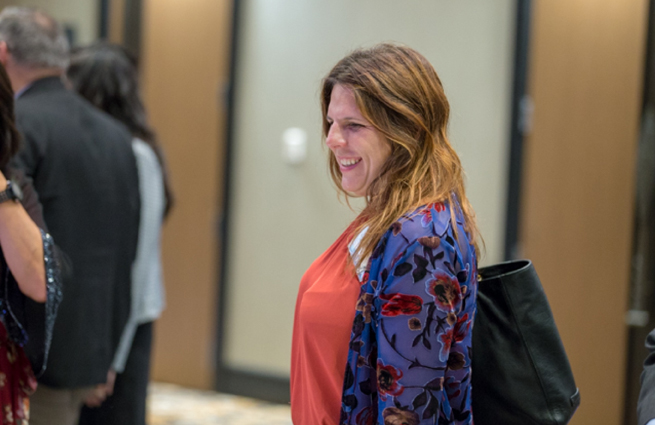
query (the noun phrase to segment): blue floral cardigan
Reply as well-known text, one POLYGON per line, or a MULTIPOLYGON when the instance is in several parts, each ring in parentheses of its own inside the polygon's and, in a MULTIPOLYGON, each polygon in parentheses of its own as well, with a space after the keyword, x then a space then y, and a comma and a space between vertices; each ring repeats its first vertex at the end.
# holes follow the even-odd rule
POLYGON ((343 388, 340 424, 373 425, 472 424, 471 403, 471 334, 476 307, 477 277, 477 261, 474 248, 463 226, 463 216, 458 205, 455 212, 457 231, 453 228, 449 204, 435 203, 421 208, 395 222, 381 239, 368 262, 368 270, 364 275, 351 337, 343 388))

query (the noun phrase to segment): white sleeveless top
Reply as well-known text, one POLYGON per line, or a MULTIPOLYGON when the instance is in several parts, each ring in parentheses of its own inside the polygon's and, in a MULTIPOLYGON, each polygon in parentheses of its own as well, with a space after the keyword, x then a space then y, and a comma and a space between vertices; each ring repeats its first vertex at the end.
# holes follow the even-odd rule
POLYGON ((159 317, 165 306, 165 300, 162 271, 161 256, 161 231, 165 206, 165 197, 162 170, 156 155, 150 146, 140 139, 134 138, 132 145, 137 164, 139 181, 139 189, 141 201, 138 242, 135 260, 132 267, 131 306, 130 314, 111 367, 119 374, 123 371, 129 354, 136 329, 138 325, 153 321, 159 317))

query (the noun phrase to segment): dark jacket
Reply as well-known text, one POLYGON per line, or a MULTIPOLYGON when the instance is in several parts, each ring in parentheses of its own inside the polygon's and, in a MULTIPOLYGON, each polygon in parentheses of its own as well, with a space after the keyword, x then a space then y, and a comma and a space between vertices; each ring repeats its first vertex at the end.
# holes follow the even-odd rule
POLYGON ((89 386, 104 382, 129 312, 130 300, 130 269, 135 256, 138 233, 139 208, 138 175, 131 145, 131 135, 125 127, 66 88, 58 77, 52 77, 35 81, 16 101, 16 122, 24 138, 23 146, 14 163, 31 177, 43 207, 45 221, 58 246, 72 261, 72 276, 64 281, 64 295, 55 324, 53 338, 46 372, 38 381, 53 387, 70 388, 89 386))

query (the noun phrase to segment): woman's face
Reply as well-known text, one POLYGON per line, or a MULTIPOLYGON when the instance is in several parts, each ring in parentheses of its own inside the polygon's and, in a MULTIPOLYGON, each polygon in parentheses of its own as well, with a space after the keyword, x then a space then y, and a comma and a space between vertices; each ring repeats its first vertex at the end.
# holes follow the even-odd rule
POLYGON ((337 84, 333 88, 326 118, 330 125, 326 143, 336 157, 342 175, 341 184, 344 190, 356 196, 364 196, 373 180, 379 176, 381 169, 391 152, 390 144, 379 131, 374 128, 362 115, 356 103, 354 94, 350 88, 337 84))

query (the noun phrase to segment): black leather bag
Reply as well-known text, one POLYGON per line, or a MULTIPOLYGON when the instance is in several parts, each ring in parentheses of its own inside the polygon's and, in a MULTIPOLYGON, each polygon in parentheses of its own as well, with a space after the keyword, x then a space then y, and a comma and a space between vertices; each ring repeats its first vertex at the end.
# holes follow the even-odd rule
POLYGON ((476 425, 563 425, 569 422, 580 402, 580 396, 544 291, 532 263, 528 260, 518 260, 480 268, 476 315, 472 339, 472 403, 473 417, 476 425))

